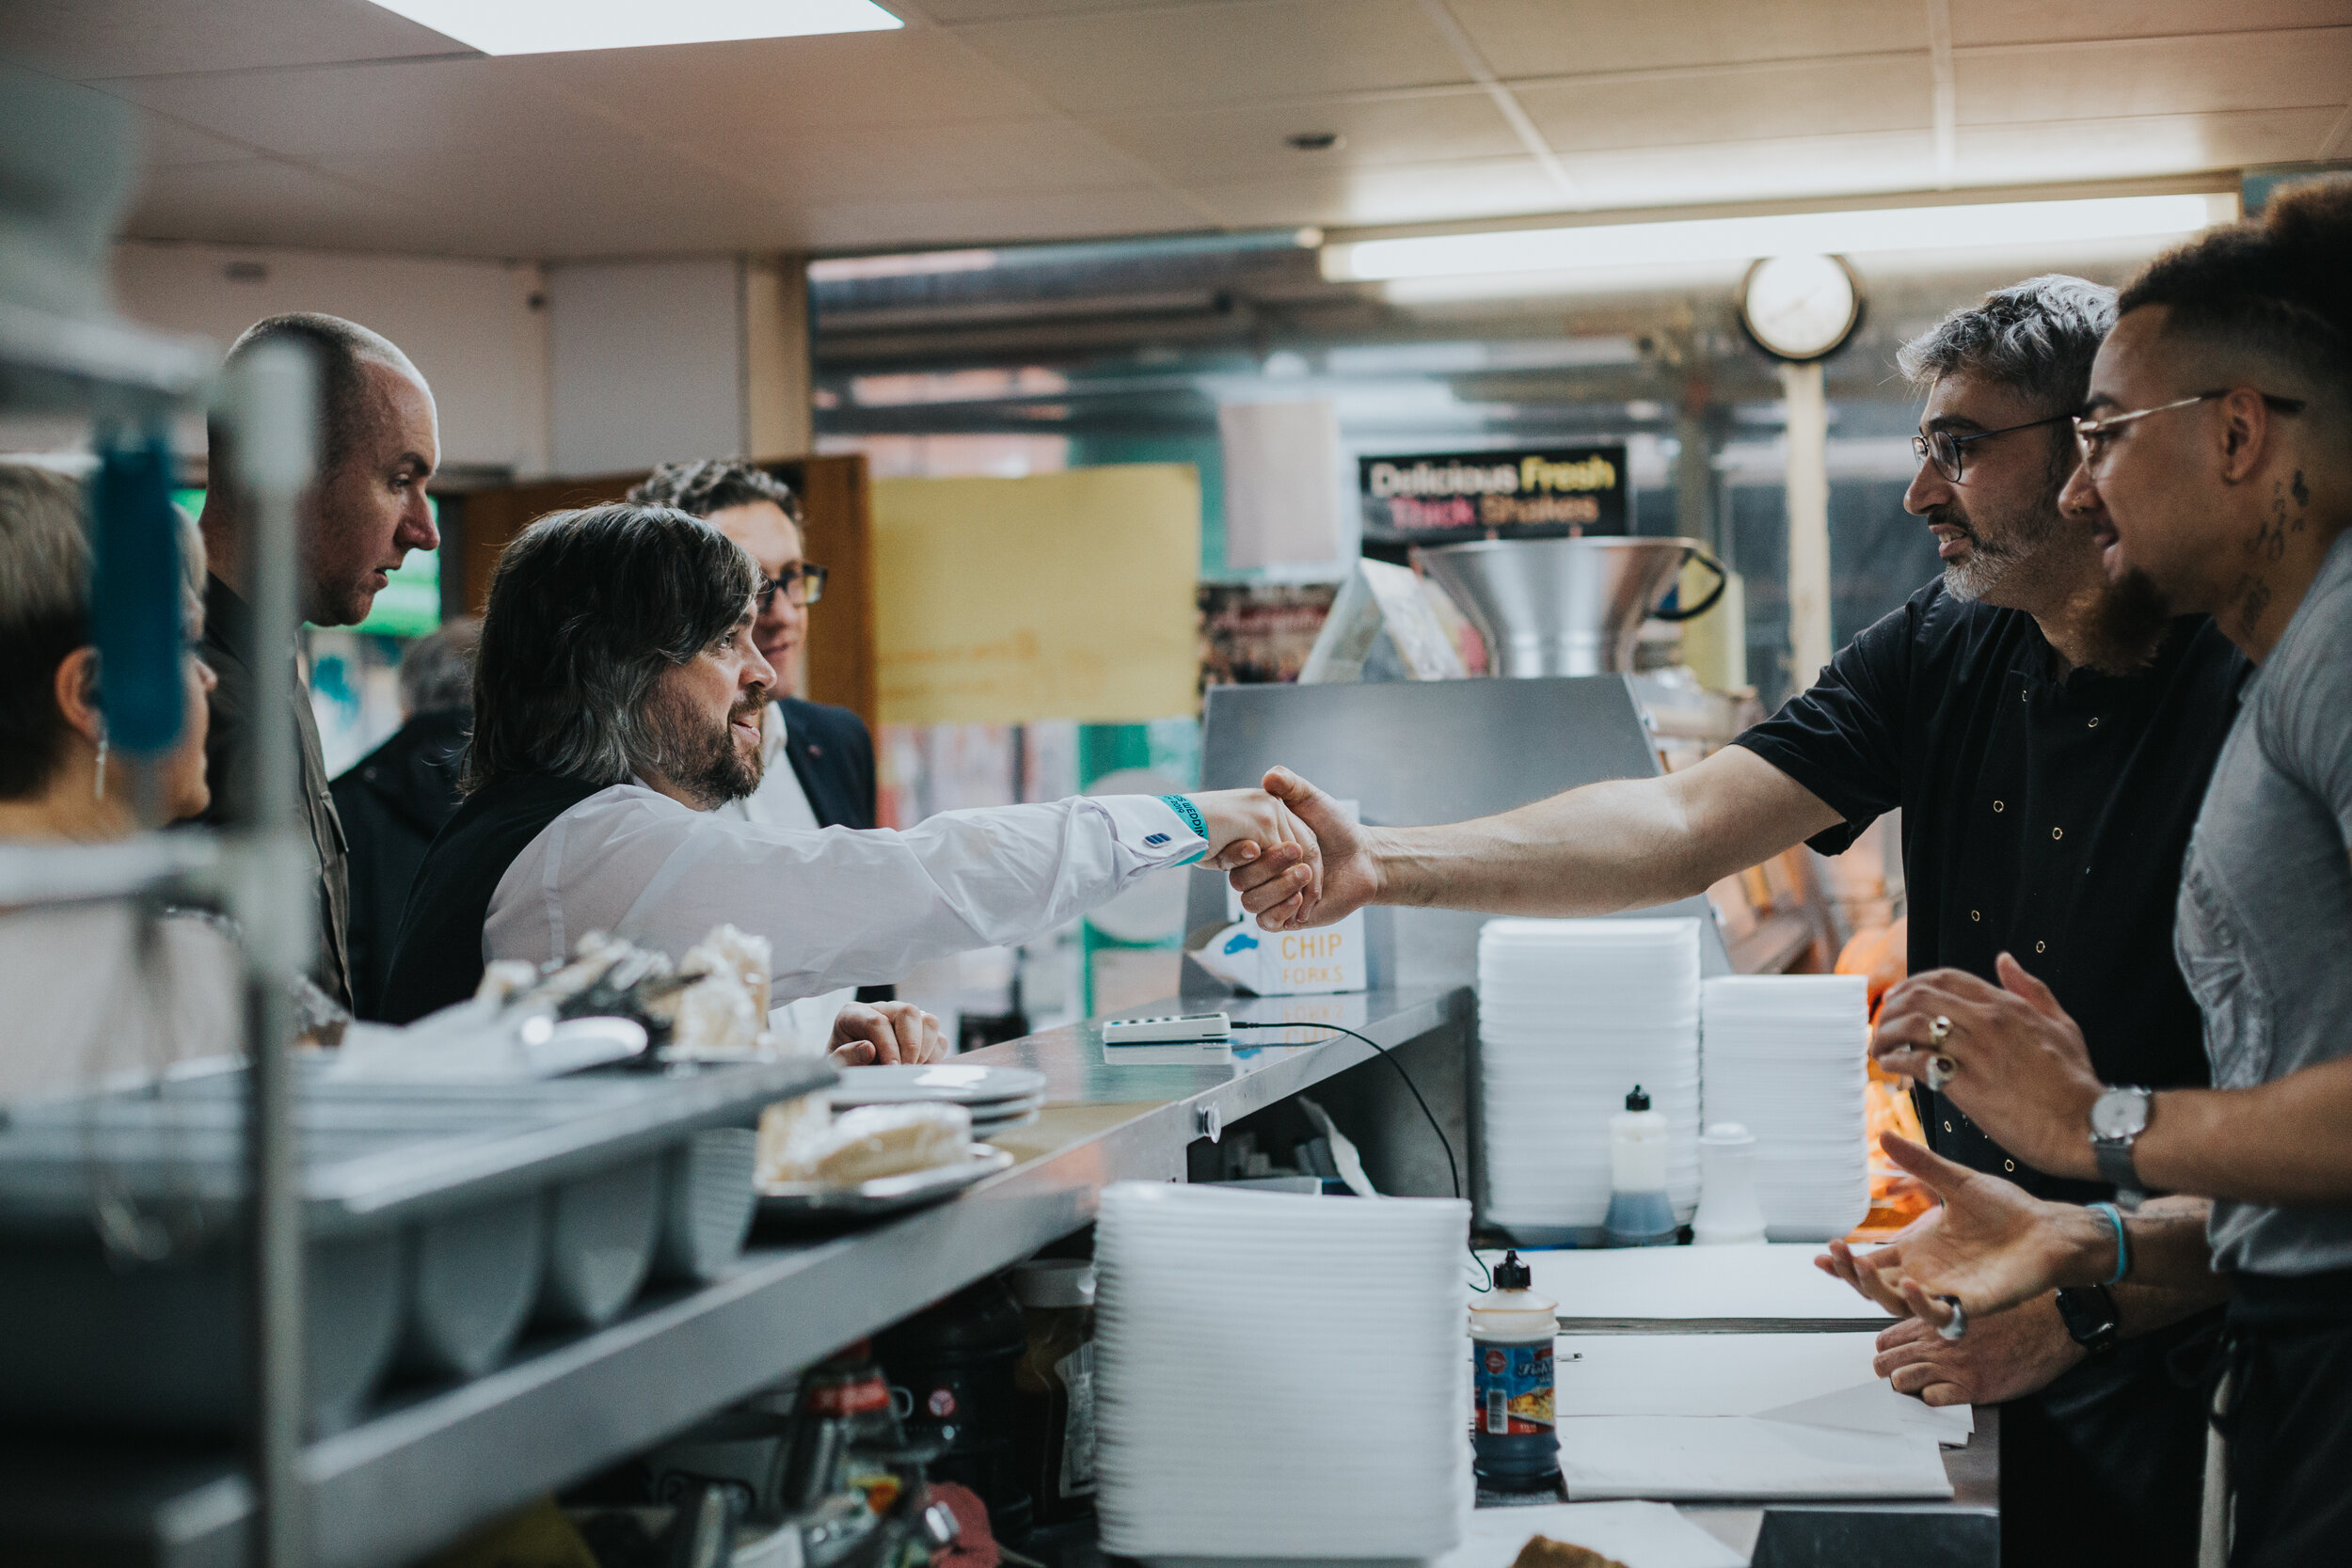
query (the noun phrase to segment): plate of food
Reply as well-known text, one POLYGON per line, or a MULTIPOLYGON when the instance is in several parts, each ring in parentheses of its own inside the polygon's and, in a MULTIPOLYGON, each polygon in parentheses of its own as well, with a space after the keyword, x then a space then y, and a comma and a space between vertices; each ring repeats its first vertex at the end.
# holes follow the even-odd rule
POLYGON ((968 1145, 962 1163, 847 1183, 818 1181, 785 1181, 762 1184, 758 1190, 758 1211, 763 1219, 851 1219, 889 1214, 942 1200, 1014 1164, 1014 1156, 1009 1151, 985 1143, 968 1145))
POLYGON ((863 1106, 834 1116, 818 1095, 769 1107, 761 1121, 756 1185, 760 1216, 768 1220, 833 1222, 886 1214, 945 1199, 1015 1163, 1011 1152, 971 1139, 971 1114, 960 1105, 931 1103, 863 1106))

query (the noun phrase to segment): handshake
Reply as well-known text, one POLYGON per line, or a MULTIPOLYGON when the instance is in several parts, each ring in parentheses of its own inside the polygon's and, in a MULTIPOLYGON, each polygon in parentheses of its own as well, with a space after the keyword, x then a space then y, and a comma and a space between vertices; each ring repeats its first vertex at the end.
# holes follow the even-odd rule
POLYGON ((1375 863, 1367 832, 1345 816, 1327 795, 1282 768, 1267 772, 1260 788, 1203 792, 1192 796, 1207 821, 1210 847, 1204 863, 1226 872, 1245 909, 1266 930, 1283 930, 1332 924, 1373 899, 1376 885, 1370 869, 1375 863))

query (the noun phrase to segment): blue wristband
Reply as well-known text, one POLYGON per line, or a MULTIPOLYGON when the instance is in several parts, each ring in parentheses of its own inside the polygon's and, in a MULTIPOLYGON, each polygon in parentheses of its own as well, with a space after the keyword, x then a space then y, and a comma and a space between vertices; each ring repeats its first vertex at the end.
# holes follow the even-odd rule
POLYGON ((1183 818, 1186 828, 1190 828, 1202 843, 1202 851, 1191 861, 1185 861, 1185 865, 1191 865, 1209 850, 1209 818, 1205 818, 1190 798, 1184 795, 1161 795, 1160 804, 1183 818))
POLYGON ((2128 1242, 2124 1220, 2118 1207, 2110 1202, 2096 1202, 2086 1206, 2090 1211, 2103 1213, 2114 1227, 2118 1253, 2118 1260, 2114 1275, 2105 1283, 2108 1286, 2120 1285, 2125 1278, 2129 1270, 2128 1242))

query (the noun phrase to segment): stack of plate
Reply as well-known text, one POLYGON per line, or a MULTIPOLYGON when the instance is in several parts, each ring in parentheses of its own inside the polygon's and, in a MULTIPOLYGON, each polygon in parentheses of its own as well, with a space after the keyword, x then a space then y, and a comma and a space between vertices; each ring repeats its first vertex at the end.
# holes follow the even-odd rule
POLYGON ((1771 1242, 1817 1242, 1844 1236, 1861 1223, 1869 1207, 1865 1096, 1867 1023, 1867 979, 1861 975, 1723 976, 1705 983, 1706 1118, 1744 1124, 1754 1135, 1756 1192, 1771 1242))
POLYGON ((1525 1243, 1591 1244, 1598 1241, 1612 1194, 1608 1123, 1638 1085, 1669 1122, 1668 1193, 1678 1223, 1689 1223, 1698 1202, 1700 930, 1694 918, 1612 920, 1496 920, 1483 927, 1479 954, 1479 1016, 1487 1217, 1525 1243))
POLYGON ((1471 1400, 1463 1259, 1470 1216, 1466 1203, 1433 1199, 1341 1200, 1125 1180, 1104 1190, 1097 1229, 1094 1374, 1099 1520, 1103 1552, 1135 1559, 1436 1559, 1456 1546, 1472 1500, 1467 1414, 1471 1400))
POLYGON ((980 1139, 1033 1122, 1045 1101, 1047 1081, 1042 1073, 1026 1069, 945 1062, 929 1065, 874 1066, 845 1069, 828 1097, 834 1110, 844 1110, 860 1105, 942 1102, 963 1105, 971 1113, 974 1138, 980 1139))

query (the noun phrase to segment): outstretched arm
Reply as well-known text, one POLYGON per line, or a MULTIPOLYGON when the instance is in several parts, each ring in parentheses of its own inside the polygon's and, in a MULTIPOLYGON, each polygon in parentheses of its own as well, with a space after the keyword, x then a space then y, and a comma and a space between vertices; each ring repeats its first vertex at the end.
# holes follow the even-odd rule
MULTIPOLYGON (((1287 917, 1287 925, 1325 925, 1371 903, 1466 909, 1539 916, 1601 915, 1657 905, 1692 895, 1837 823, 1838 814, 1773 765, 1743 747, 1730 745, 1691 768, 1661 777, 1597 783, 1502 815, 1452 825, 1417 828, 1359 827, 1348 822, 1325 792, 1281 768, 1268 773, 1263 784, 1311 827, 1324 852, 1321 898, 1287 917)), ((1232 877, 1249 912, 1277 911, 1301 891, 1273 867, 1250 864, 1232 877)))

